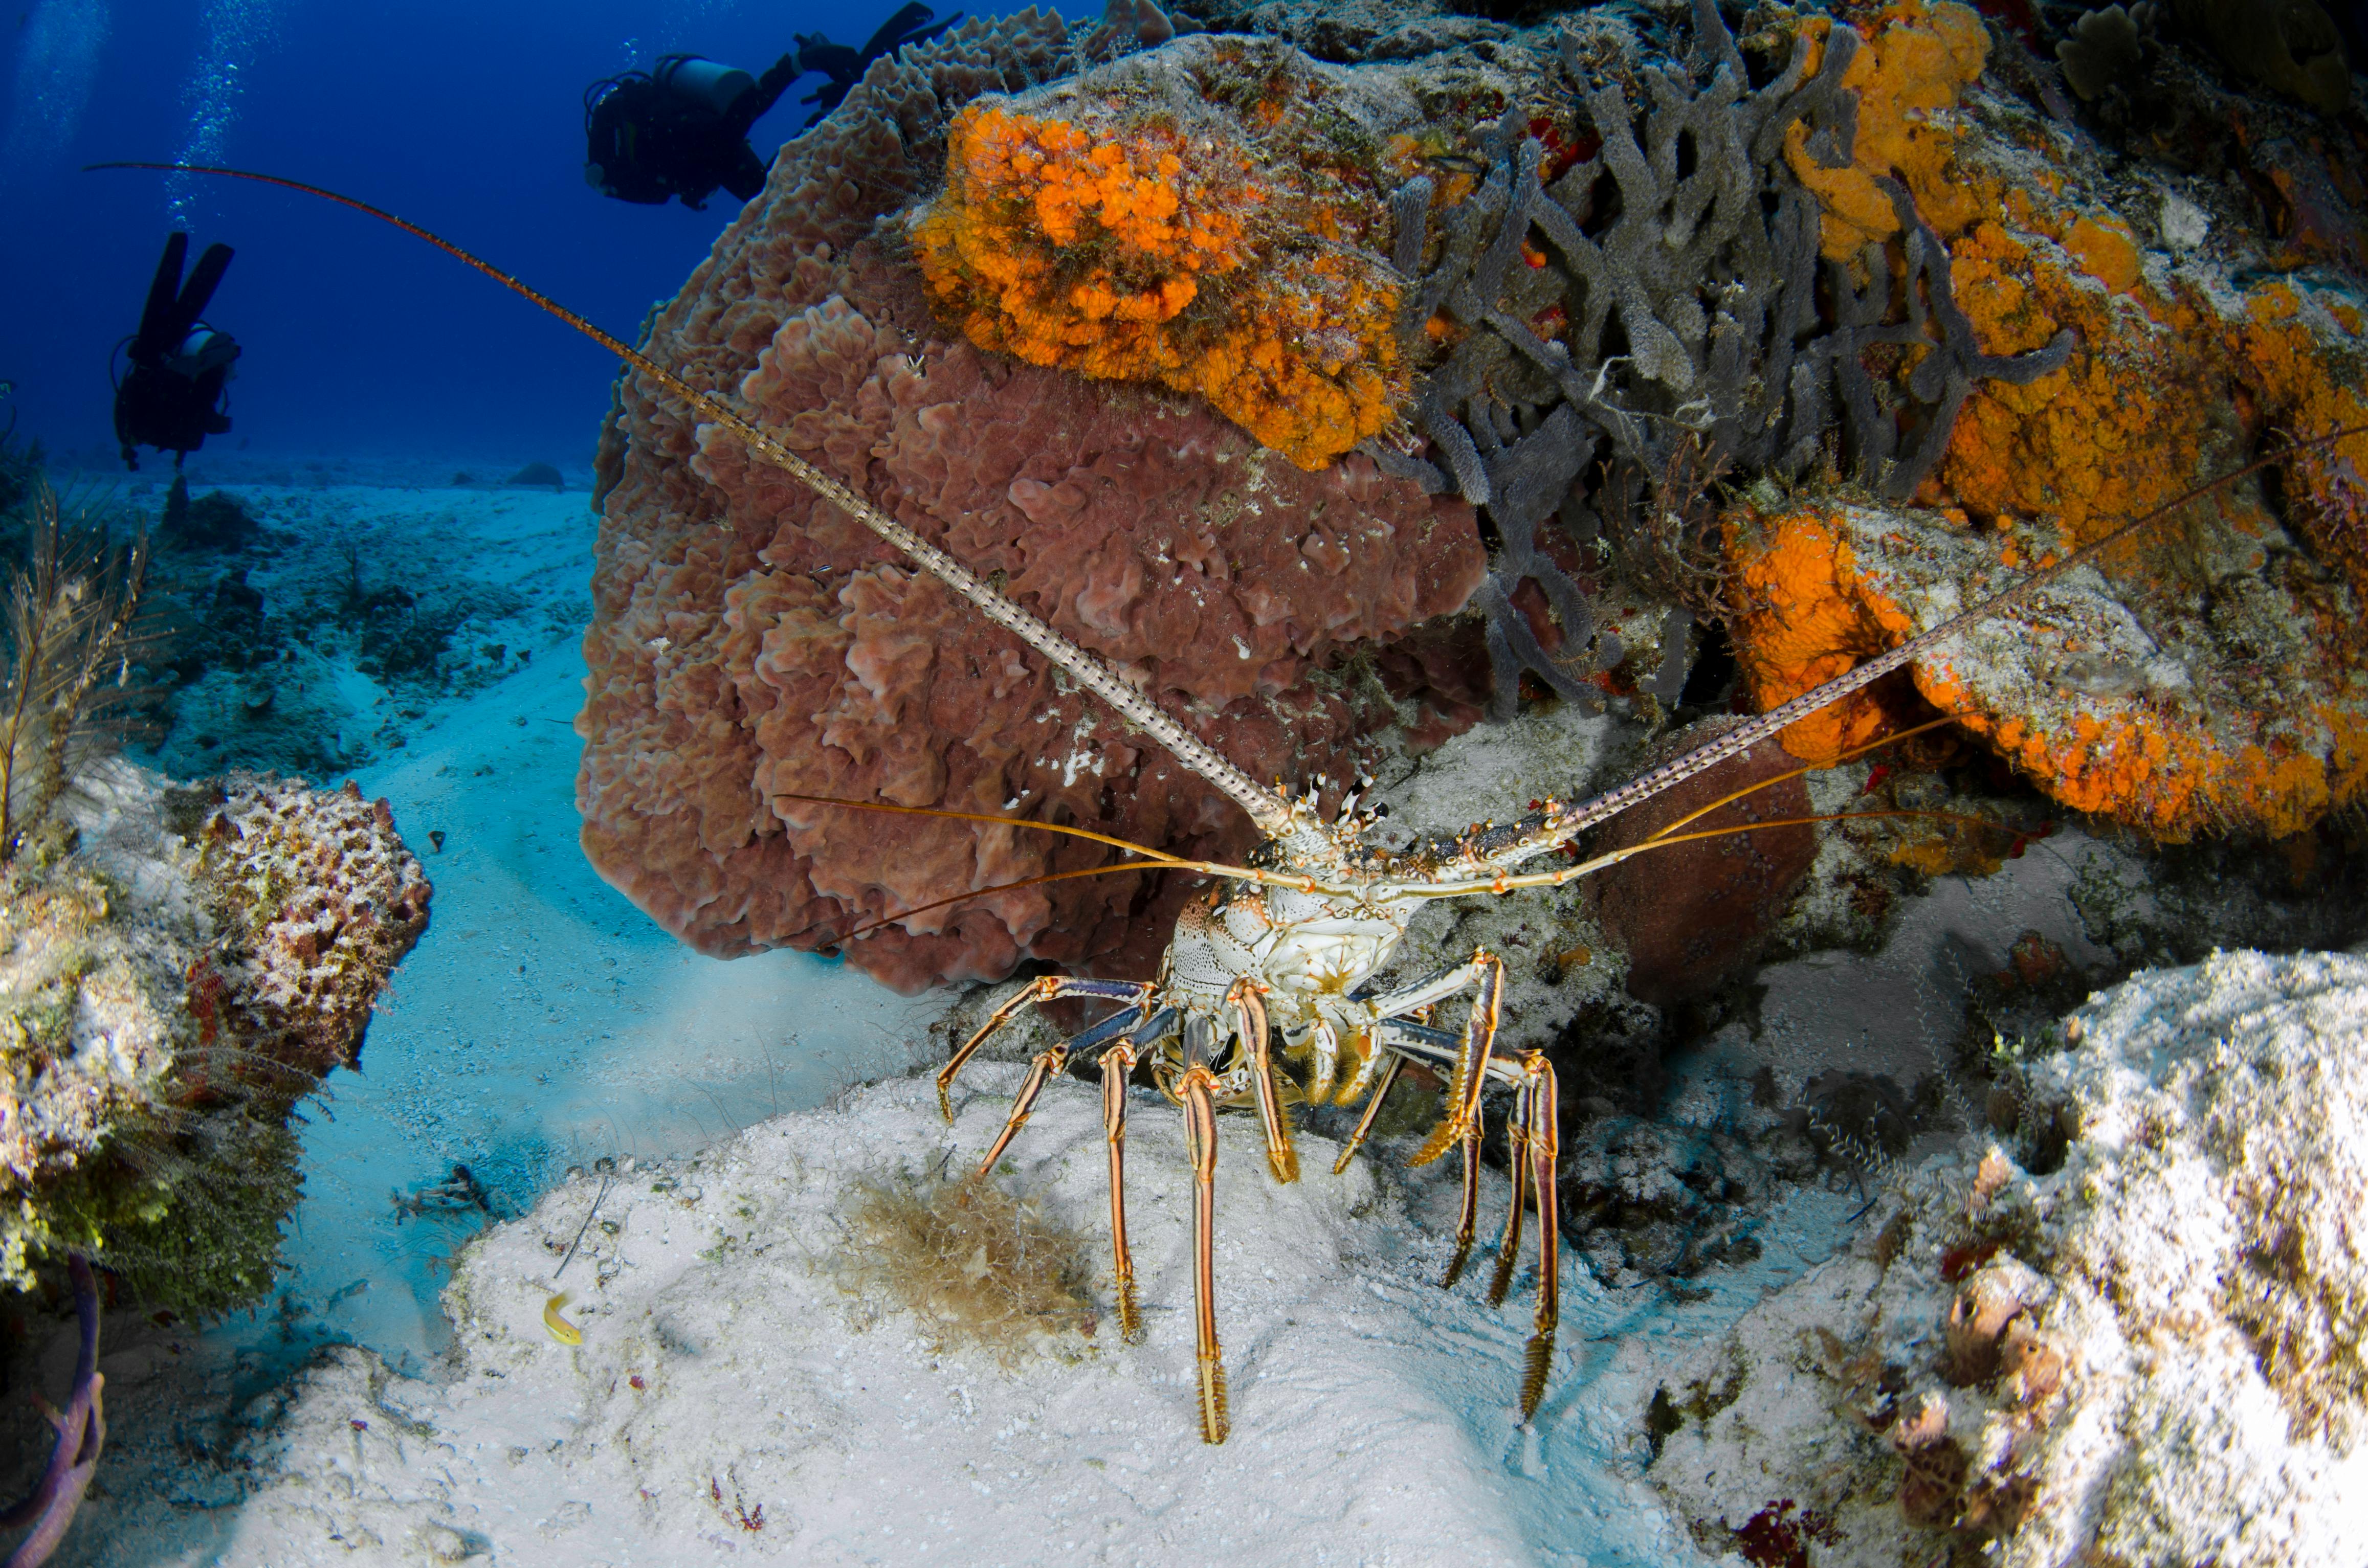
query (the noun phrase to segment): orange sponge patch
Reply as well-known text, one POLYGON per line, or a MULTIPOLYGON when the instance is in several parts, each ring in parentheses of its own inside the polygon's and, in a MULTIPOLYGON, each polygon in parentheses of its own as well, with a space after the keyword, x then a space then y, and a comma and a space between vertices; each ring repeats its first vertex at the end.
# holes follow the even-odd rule
MULTIPOLYGON (((1058 118, 985 101, 962 112, 950 131, 947 187, 914 227, 923 276, 932 299, 977 346, 1094 378, 1151 382, 1203 396, 1220 412, 1304 468, 1319 468, 1390 423, 1408 384, 1393 330, 1398 293, 1387 267, 1354 242, 1377 218, 1317 168, 1298 168, 1247 138, 1241 119, 1215 115, 1189 130, 1171 114, 1142 115, 1120 101, 1066 100, 1058 118)), ((1280 136, 1290 129, 1288 95, 1251 119, 1280 136)))
MULTIPOLYGON (((1731 534, 1741 601, 1750 607, 1732 632, 1743 677, 1763 712, 1804 694, 1914 634, 1908 614, 1864 582, 1838 518, 1796 513, 1750 530, 1737 526, 1731 534)), ((1794 756, 1821 767, 1907 722, 1872 691, 1822 710, 1781 732, 1782 745, 1794 756)))
MULTIPOLYGON (((1905 181, 1923 219, 1944 237, 1961 231, 1977 212, 1975 195, 1950 177, 1955 138, 1948 120, 1962 89, 1979 76, 1987 59, 1989 40, 1978 12, 1953 0, 1902 0, 1883 9, 1871 40, 1860 47, 1844 74, 1844 84, 1858 95, 1856 131, 1850 165, 1828 169, 1807 151, 1808 127, 1796 122, 1786 132, 1784 152, 1794 176, 1818 198, 1823 208, 1821 248, 1829 259, 1856 263, 1867 244, 1899 233, 1899 220, 1876 179, 1887 176, 1905 181)), ((1831 22, 1817 17, 1804 24, 1826 37, 1831 22)))
MULTIPOLYGON (((2278 836, 2303 830, 2368 786, 2368 685, 2340 664, 2252 673, 2250 685, 2226 671, 2179 670, 2176 687, 2139 670, 2148 648, 2120 607, 2102 595, 2069 592, 1979 629, 1911 668, 1916 698, 1873 690, 1789 727, 1782 741, 1797 756, 1822 763, 1937 709, 1981 737, 2066 806, 2121 822, 2172 842, 2206 831, 2250 831, 2278 836)), ((1752 608, 1735 627, 1741 673, 1757 705, 1769 710, 1928 628, 1958 604, 1996 591, 2010 579, 1982 567, 1988 542, 1929 514, 1841 510, 1800 512, 1733 528, 1730 544, 1752 608)))

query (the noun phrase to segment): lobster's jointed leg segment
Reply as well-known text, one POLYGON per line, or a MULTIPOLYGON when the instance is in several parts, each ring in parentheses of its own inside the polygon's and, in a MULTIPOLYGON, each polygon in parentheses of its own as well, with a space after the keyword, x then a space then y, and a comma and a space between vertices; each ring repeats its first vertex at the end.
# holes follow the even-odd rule
POLYGON ((1527 1168, 1529 1129, 1525 1100, 1517 1100, 1515 1114, 1508 1125, 1509 1165, 1512 1176, 1512 1196, 1499 1245, 1497 1260, 1486 1299, 1491 1308, 1500 1307, 1506 1299, 1518 1261, 1526 1207, 1522 1198, 1530 1174, 1527 1168))
POLYGON ((1066 997, 1091 997, 1133 1005, 1065 1043, 1071 1051, 1082 1051, 1113 1037, 1131 1021, 1137 1022, 1149 1012, 1149 1000, 1157 989, 1155 983, 1046 976, 1038 978, 1005 1002, 953 1055, 935 1079, 943 1117, 950 1123, 953 1119, 950 1096, 951 1086, 962 1068, 985 1041, 1027 1006, 1066 997))
POLYGON ((1377 1045, 1376 1051, 1386 1053, 1387 1061, 1381 1068, 1361 1117, 1337 1160, 1332 1172, 1336 1176, 1343 1174, 1369 1136, 1385 1100, 1408 1058, 1400 1053, 1377 1045))
MULTIPOLYGON (((1558 1324, 1559 1281, 1558 1190, 1556 1177, 1558 1149, 1558 1085, 1553 1066, 1543 1051, 1530 1051, 1521 1060, 1522 1083, 1516 1112, 1513 1216, 1508 1230, 1517 1243, 1524 1182, 1535 1200, 1539 1217, 1539 1284, 1532 1335, 1526 1346, 1520 1404, 1524 1423, 1533 1416, 1544 1392, 1558 1324)), ((1509 1267, 1500 1260, 1500 1274, 1509 1279, 1509 1267)))
POLYGON ((1296 1182, 1299 1173, 1294 1142, 1284 1113, 1272 1055, 1270 1034, 1259 986, 1246 976, 1230 988, 1227 1000, 1235 1012, 1239 1037, 1247 1048, 1272 1175, 1280 1184, 1296 1182))
POLYGON ((1442 1289, 1451 1289, 1457 1283, 1467 1261, 1475 1234, 1481 1159, 1479 1124, 1475 1118, 1471 1131, 1463 1139, 1462 1182, 1455 1250, 1440 1285, 1442 1289))
POLYGON ((1383 1019, 1406 1015, 1468 988, 1474 993, 1461 1047, 1451 1069, 1447 1105, 1441 1121, 1408 1164, 1417 1168, 1437 1159, 1451 1148, 1476 1135, 1480 1114, 1480 1091, 1491 1070, 1493 1047, 1501 1017, 1505 971, 1502 960, 1484 949, 1476 949, 1472 960, 1420 983, 1375 999, 1372 1006, 1383 1019))
POLYGON ((1225 1381, 1213 1312, 1213 1189, 1217 1147, 1212 1089, 1217 1082, 1206 1066, 1195 1063, 1176 1083, 1175 1093, 1183 1108, 1188 1151, 1194 1175, 1194 1243, 1196 1324, 1201 1415, 1204 1442, 1224 1443, 1229 1428, 1225 1381))
POLYGON ((1109 1156, 1110 1186, 1110 1199, 1117 1302, 1121 1338, 1132 1344, 1141 1337, 1141 1326, 1125 1221, 1123 1152, 1125 1135, 1127 1081, 1138 1056, 1133 1040, 1123 1038, 1104 1053, 1100 1061, 1103 1113, 1109 1156))
POLYGON ((1014 1101, 1013 1108, 1001 1132, 980 1163, 977 1175, 983 1177, 989 1172, 1032 1112, 1034 1103, 1047 1082, 1065 1067, 1069 1047, 1063 1042, 1036 1054, 1031 1062, 1030 1072, 1014 1101))

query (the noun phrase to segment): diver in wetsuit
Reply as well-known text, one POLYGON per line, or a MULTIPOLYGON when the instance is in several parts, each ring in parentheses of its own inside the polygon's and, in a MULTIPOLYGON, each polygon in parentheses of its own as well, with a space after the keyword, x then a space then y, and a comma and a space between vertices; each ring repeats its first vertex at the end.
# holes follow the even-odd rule
POLYGON ((749 129, 798 77, 810 73, 824 75, 824 83, 800 102, 817 106, 806 123, 811 127, 837 105, 874 61, 909 44, 927 42, 960 20, 961 13, 934 25, 928 6, 911 0, 882 24, 860 51, 817 35, 795 35, 797 45, 759 76, 697 56, 666 55, 652 73, 632 72, 593 84, 586 92, 586 182, 609 197, 642 204, 660 204, 676 198, 697 211, 719 185, 743 202, 762 189, 767 167, 746 143, 749 129))
POLYGON ((189 237, 177 232, 169 235, 149 291, 138 331, 116 346, 119 352, 129 346, 130 370, 116 381, 112 417, 127 467, 137 470, 137 448, 145 445, 174 452, 177 470, 188 451, 200 448, 206 437, 229 431, 232 422, 226 412, 226 383, 242 351, 233 338, 199 319, 233 258, 233 249, 219 243, 207 247, 184 284, 181 274, 189 237))

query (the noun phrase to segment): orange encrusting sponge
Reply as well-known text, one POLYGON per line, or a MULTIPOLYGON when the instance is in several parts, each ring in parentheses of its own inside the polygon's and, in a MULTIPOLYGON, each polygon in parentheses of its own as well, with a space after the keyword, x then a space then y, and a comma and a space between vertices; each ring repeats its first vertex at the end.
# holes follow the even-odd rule
MULTIPOLYGON (((2165 841, 2181 841, 2202 831, 2249 830, 2276 837, 2303 830, 2368 785, 2368 720, 2338 695, 2309 703, 2308 723, 2232 734, 2203 712, 2146 700, 2090 697, 2044 680, 2044 670, 2069 656, 2063 631, 2030 619, 2016 628, 2014 641, 2035 654, 2025 700, 2002 709, 1996 693, 1972 691, 1952 664, 1964 651, 1948 648, 1912 667, 1917 694, 2027 772, 2048 795, 2073 809, 2135 825, 2165 841)), ((1810 510, 1732 527, 1729 542, 1748 610, 1734 638, 1742 675, 1761 711, 1797 696, 1922 629, 1890 590, 1906 585, 1899 566, 1862 561, 1861 548, 1899 518, 1860 519, 1810 510)), ((1877 688, 1796 723, 1782 733, 1782 744, 1804 760, 1821 763, 1918 719, 1877 688)))
POLYGON ((978 347, 1097 379, 1147 381, 1205 397, 1216 409, 1304 469, 1320 468, 1390 423, 1407 386, 1393 328, 1398 295, 1380 260, 1338 240, 1339 222, 1258 169, 1243 144, 1186 145, 1175 128, 1121 119, 1097 120, 1092 134, 1076 124, 979 102, 959 114, 950 132, 947 187, 914 226, 921 269, 931 297, 978 347))

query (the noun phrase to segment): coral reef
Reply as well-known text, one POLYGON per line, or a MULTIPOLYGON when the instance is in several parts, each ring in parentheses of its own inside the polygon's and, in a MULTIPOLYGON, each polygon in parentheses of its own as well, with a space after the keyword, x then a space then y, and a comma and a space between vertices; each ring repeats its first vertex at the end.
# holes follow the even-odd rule
POLYGON ((2010 1053, 2002 1125, 2014 1135, 1900 1175, 1856 1247, 1766 1301, 1661 1389, 1653 1477, 1713 1547, 1784 1498, 1828 1522, 1825 1563, 1888 1564, 1964 1549, 2007 1566, 2089 1561, 2297 1565, 2357 1562, 2364 1544, 2355 1497, 2368 1458, 2368 1261, 2353 1222, 2368 1197, 2368 1074, 2354 1046, 2368 1023, 2368 960, 2235 952, 2186 970, 2147 971, 2072 1014, 2055 1040, 2025 1041, 2010 1053))
MULTIPOLYGON (((784 149, 769 186, 648 331, 648 350, 700 384, 735 392, 747 415, 996 580, 1075 640, 1119 664, 1239 766, 1259 777, 1348 778, 1397 710, 1352 654, 1463 604, 1485 564, 1469 508, 1383 475, 1363 456, 1305 472, 1196 402, 988 355, 934 323, 895 216, 929 180, 952 111, 985 84, 1019 88, 1058 65, 1059 24, 1030 15, 970 25, 880 66, 828 122, 784 149)), ((660 395, 627 378, 601 458, 604 510, 578 795, 591 861, 665 926, 709 952, 840 945, 860 926, 951 895, 1103 862, 1103 852, 1010 829, 865 814, 780 798, 792 792, 1070 823, 1200 857, 1245 853, 1248 828, 1224 800, 1049 676, 1045 666, 850 523, 724 437, 688 430, 660 395)), ((918 915, 848 943, 848 960, 902 988, 1003 974, 1026 958, 1147 973, 1183 888, 1147 894, 1131 875, 1027 888, 918 915)), ((1186 38, 1160 51, 1177 76, 1206 41, 1186 38)))
MULTIPOLYGON (((1333 781, 1470 719, 1472 649, 1425 625, 1474 597, 1502 719, 1534 683, 1585 709, 1617 695, 1656 722, 1685 704, 1696 649, 1730 635, 1749 699, 1785 699, 2288 432, 2313 437, 2362 415, 2354 300, 2326 277, 2257 278, 2203 179, 2120 176, 2096 138, 2028 101, 2036 64, 1964 5, 1905 0, 1840 17, 1767 13, 1739 42, 1708 3, 1679 51, 1635 17, 1608 12, 1465 51, 1320 65, 1268 40, 1184 35, 1130 0, 1082 43, 1041 17, 972 25, 876 70, 837 117, 781 152, 770 186, 644 333, 648 347, 1111 659, 1253 775, 1333 781), (1336 453, 1396 406, 1410 423, 1336 453)), ((604 438, 598 493, 606 504, 579 797, 592 861, 665 926, 711 951, 833 947, 899 987, 1001 975, 1026 960, 1142 972, 1182 891, 1130 877, 1006 887, 1098 864, 1015 829, 867 817, 797 795, 1037 818, 1216 858, 1247 847, 1233 814, 851 526, 628 376, 604 438)), ((2357 597, 2366 539, 2361 443, 2296 456, 2157 536, 2100 591, 2085 573, 1917 672, 1921 694, 1886 693, 1800 728, 1793 749, 1819 761, 1906 717, 1951 714, 2063 802, 2165 838, 2308 827, 2368 778, 2357 597)), ((1988 853, 1929 843, 1923 870, 1988 865, 1988 853)))
MULTIPOLYGON (((2098 144, 1959 70, 1913 77, 1922 94, 1903 134, 1873 136, 1865 105, 1884 98, 1880 71, 1861 97, 1861 129, 1850 165, 1809 178, 1824 205, 1827 239, 1865 232, 1875 187, 1922 215, 1905 244, 1946 256, 1951 332, 1986 357, 2065 346, 2042 373, 1971 385, 1911 510, 1838 500, 1803 505, 1757 486, 1755 510, 1728 516, 1737 653, 1755 701, 1780 702, 2132 517, 2293 438, 2312 438, 2368 422, 2361 296, 2330 278, 2240 280, 2267 258, 2237 230, 2205 244, 2204 182, 2167 177, 2146 190, 2158 213, 2137 209, 2098 144)), ((1786 743, 1820 760, 1912 713, 1952 715, 2065 803, 2172 840, 2230 829, 2283 835, 2309 826, 2368 781, 2368 656, 2356 608, 2368 585, 2359 473, 2368 435, 2284 457, 2264 480, 2219 492, 2053 590, 2029 614, 1975 631, 1915 675, 1921 699, 1872 699, 1799 725, 1786 743)), ((1858 58, 1887 58, 1883 40, 1918 23, 1911 5, 1858 58)), ((1945 56, 1969 66, 1979 59, 1968 35, 1945 56)), ((1956 29, 1955 6, 1940 5, 1929 25, 1956 29)))
POLYGON ((238 774, 183 791, 125 764, 103 764, 85 771, 56 858, 0 869, 0 1284, 25 1288, 38 1263, 70 1249, 86 1252, 144 1299, 186 1312, 212 1312, 253 1300, 269 1283, 282 1220, 300 1186, 287 1114, 332 1066, 354 1061, 374 997, 426 923, 429 887, 393 832, 383 802, 238 774))

